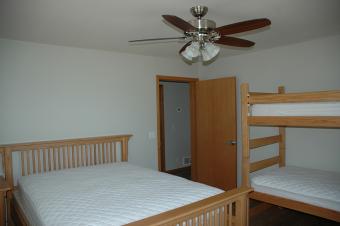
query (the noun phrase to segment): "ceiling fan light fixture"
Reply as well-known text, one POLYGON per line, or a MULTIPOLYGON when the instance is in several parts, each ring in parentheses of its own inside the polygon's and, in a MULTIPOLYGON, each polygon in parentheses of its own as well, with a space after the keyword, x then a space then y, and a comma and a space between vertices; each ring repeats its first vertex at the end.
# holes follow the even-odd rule
POLYGON ((198 42, 192 42, 191 45, 190 45, 187 47, 186 48, 181 54, 183 57, 190 61, 194 60, 192 59, 198 57, 200 54, 200 47, 198 42))
POLYGON ((250 31, 271 25, 271 21, 269 19, 265 18, 254 19, 235 23, 217 27, 215 21, 203 18, 208 13, 208 7, 200 5, 198 5, 191 8, 191 14, 196 18, 192 20, 186 21, 181 18, 174 15, 161 15, 165 21, 183 32, 184 37, 156 38, 137 40, 132 40, 128 42, 156 41, 157 40, 170 40, 179 39, 188 41, 179 51, 180 55, 187 60, 194 62, 198 58, 204 62, 211 61, 219 54, 220 47, 215 45, 215 44, 239 47, 251 47, 255 45, 254 42, 236 37, 230 36, 231 35, 250 31))
POLYGON ((208 42, 204 44, 204 48, 202 50, 201 48, 201 53, 203 61, 209 61, 218 55, 219 51, 220 51, 220 47, 208 42))

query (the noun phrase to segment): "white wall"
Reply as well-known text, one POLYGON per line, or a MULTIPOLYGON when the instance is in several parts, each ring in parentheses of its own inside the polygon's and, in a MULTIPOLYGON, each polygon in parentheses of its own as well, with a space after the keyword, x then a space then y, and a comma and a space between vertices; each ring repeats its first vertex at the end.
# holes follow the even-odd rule
POLYGON ((157 169, 156 140, 147 138, 149 132, 156 132, 156 92, 155 75, 182 75, 189 76, 196 73, 196 69, 184 63, 179 57, 172 59, 168 58, 150 57, 111 52, 47 45, 0 39, 0 144, 44 140, 94 136, 114 134, 133 134, 130 144, 129 160, 134 163, 151 168, 157 169))
POLYGON ((177 168, 184 167, 183 161, 183 157, 191 157, 190 144, 191 141, 190 136, 190 87, 188 83, 162 82, 164 93, 164 120, 165 142, 165 162, 166 170, 176 169, 177 168), (179 107, 181 110, 177 111, 179 107))
MULTIPOLYGON (((201 79, 207 79, 229 75, 233 75, 237 76, 238 82, 238 89, 242 82, 246 82, 250 83, 250 89, 254 91, 276 91, 277 86, 282 85, 286 86, 286 91, 312 91, 321 90, 340 89, 340 35, 339 35, 281 47, 247 54, 224 58, 218 58, 217 61, 207 66, 199 66, 199 75, 201 79)), ((340 130, 332 129, 315 129, 287 128, 287 164, 320 169, 336 171, 340 172, 340 166, 339 162, 340 158, 340 130)), ((241 161, 241 145, 240 114, 238 116, 238 179, 240 183, 241 161)), ((253 137, 260 136, 269 133, 265 130, 257 130, 252 132, 253 137)), ((238 95, 238 112, 240 113, 240 100, 238 95)))
MULTIPOLYGON (((252 90, 263 91, 274 91, 278 85, 285 85, 288 91, 296 91, 340 89, 340 36, 325 38, 248 54, 224 58, 217 58, 217 61, 208 66, 203 66, 199 63, 190 66, 183 63, 180 58, 166 59, 110 52, 46 45, 15 41, 0 40, 0 144, 38 140, 58 139, 124 133, 130 133, 134 135, 130 143, 130 162, 156 169, 156 143, 154 139, 148 139, 148 132, 156 131, 156 119, 155 74, 188 76, 197 73, 197 66, 201 79, 233 75, 238 77, 238 88, 241 82, 249 82, 252 90)), ((287 164, 339 171, 340 148, 340 131, 327 129, 287 129, 287 164)), ((262 135, 262 131, 255 131, 254 137, 262 135)), ((240 160, 237 168, 240 182, 240 160)), ((241 135, 240 126, 238 136, 240 141, 241 135)), ((240 154, 241 145, 237 147, 240 154)), ((241 119, 238 114, 238 125, 241 119)))

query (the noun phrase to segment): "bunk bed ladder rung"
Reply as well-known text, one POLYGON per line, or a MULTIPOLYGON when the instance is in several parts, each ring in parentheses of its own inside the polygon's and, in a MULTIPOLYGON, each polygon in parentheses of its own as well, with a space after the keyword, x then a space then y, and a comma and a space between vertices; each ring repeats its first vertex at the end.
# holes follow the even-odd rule
POLYGON ((277 135, 275 136, 264 137, 260 138, 252 139, 248 142, 250 142, 249 147, 250 145, 250 149, 255 149, 264 146, 273 144, 278 143, 281 141, 281 137, 280 135, 277 135))
POLYGON ((279 163, 280 158, 279 156, 275 156, 275 157, 268 158, 266 159, 251 163, 250 166, 250 172, 252 172, 260 170, 268 167, 279 163))

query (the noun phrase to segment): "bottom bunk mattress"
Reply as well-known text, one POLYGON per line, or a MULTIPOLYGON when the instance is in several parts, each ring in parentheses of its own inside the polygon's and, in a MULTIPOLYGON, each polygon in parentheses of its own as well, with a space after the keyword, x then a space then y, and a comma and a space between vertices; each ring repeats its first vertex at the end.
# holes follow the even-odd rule
POLYGON ((255 173, 251 175, 251 185, 254 191, 268 194, 302 202, 329 209, 340 211, 340 173, 311 169, 290 166, 270 170, 266 170, 262 172, 255 173))
POLYGON ((18 188, 15 193, 15 197, 25 214, 31 225, 65 226, 70 225, 96 225, 100 226, 111 225, 121 225, 135 221, 161 213, 223 192, 222 190, 182 178, 125 163, 114 163, 52 172, 38 175, 26 176, 21 178, 18 183, 18 188))

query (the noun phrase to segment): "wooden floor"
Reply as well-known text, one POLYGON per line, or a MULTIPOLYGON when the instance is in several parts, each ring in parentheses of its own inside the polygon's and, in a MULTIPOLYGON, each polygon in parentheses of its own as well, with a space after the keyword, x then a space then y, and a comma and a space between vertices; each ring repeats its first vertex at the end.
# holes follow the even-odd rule
POLYGON ((181 177, 191 180, 191 166, 186 166, 188 167, 177 168, 179 169, 168 170, 167 173, 181 177))
POLYGON ((340 223, 339 223, 299 212, 276 206, 269 204, 251 200, 250 203, 250 226, 340 226, 340 223))

